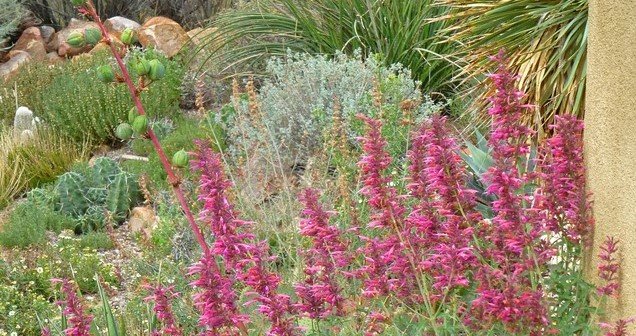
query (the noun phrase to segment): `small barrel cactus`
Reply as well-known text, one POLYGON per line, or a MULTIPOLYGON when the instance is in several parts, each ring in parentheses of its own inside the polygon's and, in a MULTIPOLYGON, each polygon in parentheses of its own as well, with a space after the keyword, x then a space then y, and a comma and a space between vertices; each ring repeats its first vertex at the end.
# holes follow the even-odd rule
POLYGON ((33 133, 34 129, 34 119, 32 111, 26 107, 19 107, 16 111, 14 118, 14 122, 13 126, 15 136, 22 136, 24 131, 29 131, 33 133))

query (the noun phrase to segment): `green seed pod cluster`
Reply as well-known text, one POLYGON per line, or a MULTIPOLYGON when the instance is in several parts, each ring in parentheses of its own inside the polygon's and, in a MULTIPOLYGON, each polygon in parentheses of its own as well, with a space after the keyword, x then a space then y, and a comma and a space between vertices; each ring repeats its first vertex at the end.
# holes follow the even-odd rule
POLYGON ((178 151, 173 155, 172 160, 172 164, 176 167, 183 168, 187 166, 189 162, 189 156, 187 152, 183 149, 179 150, 181 151, 178 151))
POLYGON ((150 71, 150 66, 149 62, 145 59, 142 58, 138 60, 137 61, 133 66, 138 76, 143 76, 147 75, 150 71))
POLYGON ((86 43, 91 44, 89 45, 94 45, 98 44, 101 40, 102 38, 102 34, 100 30, 95 28, 86 28, 84 32, 84 36, 86 43))
POLYGON ((128 115, 128 121, 131 125, 134 122, 135 118, 139 115, 135 106, 134 106, 129 110, 128 115))
POLYGON ((142 134, 142 135, 146 133, 148 129, 148 120, 147 116, 143 115, 139 115, 135 117, 135 118, 132 125, 133 130, 138 134, 142 134))
POLYGON ((116 129, 115 134, 119 139, 124 140, 129 140, 133 135, 133 130, 130 124, 126 123, 121 123, 116 129))
POLYGON ((83 47, 86 43, 85 37, 83 33, 78 31, 74 31, 69 34, 69 35, 67 39, 67 43, 72 47, 77 48, 83 47))
POLYGON ((97 73, 98 77, 102 82, 106 83, 110 83, 115 81, 115 74, 111 66, 109 65, 102 65, 97 69, 97 73))
POLYGON ((124 44, 129 45, 130 45, 137 41, 135 41, 135 36, 134 31, 130 28, 126 28, 121 34, 120 39, 124 44))
POLYGON ((159 60, 155 59, 154 59, 150 61, 149 62, 150 68, 149 75, 148 75, 151 80, 159 80, 165 76, 165 67, 159 60))

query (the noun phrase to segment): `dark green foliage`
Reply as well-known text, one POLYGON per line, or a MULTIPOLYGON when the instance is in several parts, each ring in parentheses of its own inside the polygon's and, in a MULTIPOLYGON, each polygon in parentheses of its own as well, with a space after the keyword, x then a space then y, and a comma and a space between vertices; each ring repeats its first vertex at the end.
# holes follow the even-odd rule
POLYGON ((340 50, 350 55, 357 49, 361 49, 364 56, 379 54, 386 65, 398 63, 413 71, 414 77, 421 81, 426 91, 445 92, 452 88, 456 70, 446 57, 457 47, 448 38, 445 29, 453 24, 452 20, 434 20, 448 14, 448 8, 436 5, 434 0, 407 1, 403 0, 266 0, 255 2, 238 10, 222 13, 213 25, 219 29, 209 40, 209 45, 216 49, 210 59, 216 64, 220 62, 230 69, 236 65, 248 65, 263 61, 272 56, 285 56, 289 51, 331 55, 340 50))
MULTIPOLYGON (((45 124, 78 141, 86 140, 95 143, 116 141, 115 132, 117 125, 126 120, 132 101, 126 85, 106 84, 97 81, 97 68, 101 65, 108 64, 112 58, 105 51, 89 56, 51 66, 45 63, 33 62, 20 71, 16 77, 4 84, 0 84, 0 117, 7 126, 12 121, 15 104, 13 89, 17 86, 18 101, 21 105, 28 106, 45 124)), ((152 85, 141 94, 142 100, 150 117, 159 117, 169 115, 177 111, 181 93, 180 87, 184 71, 180 62, 168 60, 157 52, 133 50, 131 59, 142 54, 149 59, 159 59, 166 67, 165 77, 152 85)))

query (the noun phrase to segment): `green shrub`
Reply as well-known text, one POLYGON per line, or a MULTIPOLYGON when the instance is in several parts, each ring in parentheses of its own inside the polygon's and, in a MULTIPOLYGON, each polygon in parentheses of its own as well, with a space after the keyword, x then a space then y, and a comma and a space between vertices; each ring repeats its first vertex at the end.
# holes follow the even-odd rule
POLYGON ((81 249, 100 250, 109 250, 114 248, 114 244, 108 233, 102 232, 89 232, 83 235, 75 237, 65 237, 65 239, 61 239, 58 246, 68 246, 72 245, 76 247, 81 249))
POLYGON ((3 8, 0 12, 0 40, 4 39, 8 35, 12 33, 16 30, 19 23, 25 12, 24 8, 20 2, 16 0, 0 0, 0 8, 3 8))
POLYGON ((46 241, 46 231, 50 230, 58 233, 65 229, 71 229, 75 227, 75 222, 73 219, 58 213, 44 206, 30 201, 26 201, 19 204, 12 210, 7 220, 2 226, 0 234, 0 245, 8 247, 17 247, 24 248, 33 245, 41 244, 46 241))
POLYGON ((339 50, 351 55, 359 48, 365 57, 380 53, 386 65, 399 63, 412 70, 415 77, 422 82, 425 90, 432 92, 445 92, 451 89, 455 70, 446 57, 457 47, 447 39, 446 28, 452 24, 452 20, 433 20, 448 14, 448 8, 436 5, 434 0, 407 1, 403 0, 267 0, 252 2, 241 9, 222 13, 212 26, 218 27, 217 33, 209 38, 208 43, 213 48, 212 62, 226 64, 230 68, 234 65, 243 65, 266 60, 272 56, 285 56, 288 50, 313 54, 332 54, 339 50))
POLYGON ((39 186, 52 181, 60 174, 68 170, 73 164, 86 158, 88 154, 87 146, 83 144, 77 144, 67 138, 45 129, 41 129, 28 141, 22 141, 14 136, 8 127, 5 131, 0 131, 0 208, 4 207, 13 199, 27 189, 39 186))
MULTIPOLYGON (((13 97, 14 84, 16 86, 19 103, 33 110, 35 116, 40 118, 44 124, 49 126, 76 140, 83 141, 87 140, 93 143, 111 141, 115 140, 114 131, 117 125, 123 121, 127 120, 128 112, 133 105, 127 89, 124 85, 108 85, 98 82, 96 71, 98 66, 112 61, 106 52, 100 52, 90 56, 75 57, 72 61, 53 65, 36 62, 31 63, 12 80, 0 87, 0 116, 7 125, 13 116, 15 101, 13 97)), ((180 97, 180 87, 183 71, 181 64, 177 61, 170 61, 156 52, 135 50, 128 54, 127 59, 133 59, 142 52, 148 58, 158 58, 167 66, 166 76, 160 81, 150 86, 142 95, 142 100, 150 117, 159 117, 169 115, 177 111, 180 97)))

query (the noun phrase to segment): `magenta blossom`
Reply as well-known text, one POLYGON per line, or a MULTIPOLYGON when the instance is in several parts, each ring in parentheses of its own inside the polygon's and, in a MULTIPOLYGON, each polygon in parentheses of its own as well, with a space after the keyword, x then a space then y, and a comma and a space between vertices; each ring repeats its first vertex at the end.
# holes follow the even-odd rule
POLYGON ((178 294, 174 292, 174 286, 164 287, 160 285, 153 286, 148 285, 144 287, 151 292, 151 295, 145 298, 145 301, 150 301, 154 303, 154 308, 153 308, 158 320, 162 323, 162 328, 153 332, 153 335, 158 335, 181 336, 182 332, 177 325, 169 301, 174 298, 178 297, 178 294))
POLYGON ((61 291, 64 298, 56 303, 63 308, 63 312, 68 322, 68 328, 64 330, 66 336, 90 336, 90 326, 94 317, 91 315, 86 313, 86 310, 80 298, 77 294, 77 288, 67 279, 51 279, 51 282, 61 284, 61 291))

